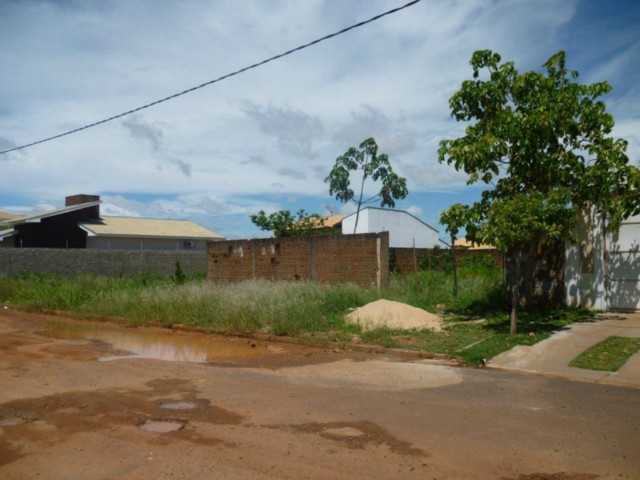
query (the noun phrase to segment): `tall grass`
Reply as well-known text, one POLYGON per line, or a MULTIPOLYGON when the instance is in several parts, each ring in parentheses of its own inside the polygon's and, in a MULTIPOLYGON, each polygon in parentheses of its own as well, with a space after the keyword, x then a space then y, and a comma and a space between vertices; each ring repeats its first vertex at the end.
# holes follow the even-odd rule
POLYGON ((239 333, 263 330, 280 335, 298 335, 302 333, 346 329, 343 318, 345 312, 380 298, 392 299, 433 311, 448 308, 466 308, 486 299, 499 282, 497 275, 461 275, 458 297, 453 297, 450 275, 431 271, 412 276, 393 279, 389 288, 383 292, 350 284, 342 285, 323 285, 307 282, 285 282, 249 281, 233 284, 213 284, 202 278, 189 278, 182 282, 176 282, 170 277, 147 275, 131 278, 112 278, 83 275, 71 278, 37 275, 30 275, 17 278, 0 278, 0 302, 30 311, 57 311, 83 318, 120 318, 131 324, 158 323, 166 325, 181 324, 206 327, 214 331, 239 333))
POLYGON ((210 283, 203 279, 188 279, 183 283, 177 283, 168 278, 149 276, 130 278, 111 278, 88 276, 66 278, 38 275, 31 275, 15 279, 0 278, 0 302, 30 311, 57 311, 83 318, 120 318, 131 324, 159 323, 164 325, 183 324, 206 327, 214 331, 240 333, 263 330, 282 335, 296 335, 304 331, 323 331, 344 326, 343 313, 346 309, 361 306, 379 297, 377 291, 352 285, 322 285, 305 282, 285 282, 249 281, 236 284, 218 285, 210 283))
POLYGON ((459 271, 458 295, 454 297, 451 273, 427 271, 405 277, 393 277, 389 287, 383 292, 350 284, 338 285, 323 285, 304 281, 291 282, 248 281, 234 284, 212 284, 201 277, 180 279, 150 275, 128 278, 112 278, 89 276, 67 278, 39 275, 30 275, 17 278, 0 277, 0 304, 31 311, 58 311, 75 317, 96 319, 117 318, 131 325, 158 324, 169 326, 181 324, 203 327, 213 332, 238 334, 254 332, 270 332, 277 335, 310 336, 317 339, 350 341, 356 333, 363 341, 391 347, 414 348, 464 357, 467 363, 475 365, 517 344, 531 344, 546 338, 551 332, 588 316, 588 312, 568 310, 549 312, 522 312, 520 325, 521 335, 509 336, 509 320, 504 308, 504 292, 502 271, 471 264, 462 266, 459 271), (421 330, 410 332, 381 328, 367 333, 345 322, 344 315, 348 310, 359 307, 380 298, 400 301, 429 311, 447 314, 445 319, 447 327, 443 333, 421 330), (461 321, 480 317, 484 319, 480 324, 461 321))

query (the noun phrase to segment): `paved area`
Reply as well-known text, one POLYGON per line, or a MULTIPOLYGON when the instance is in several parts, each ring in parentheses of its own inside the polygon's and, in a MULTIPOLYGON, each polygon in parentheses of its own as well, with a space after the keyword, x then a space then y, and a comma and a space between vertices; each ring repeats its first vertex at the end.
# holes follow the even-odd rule
POLYGON ((595 344, 611 336, 634 337, 640 337, 640 312, 629 314, 609 314, 599 315, 595 321, 591 322, 574 324, 569 329, 556 333, 546 340, 532 346, 518 346, 493 358, 488 364, 489 367, 503 369, 555 375, 575 379, 640 388, 640 351, 634 355, 616 372, 601 372, 570 367, 569 362, 578 355, 595 344))

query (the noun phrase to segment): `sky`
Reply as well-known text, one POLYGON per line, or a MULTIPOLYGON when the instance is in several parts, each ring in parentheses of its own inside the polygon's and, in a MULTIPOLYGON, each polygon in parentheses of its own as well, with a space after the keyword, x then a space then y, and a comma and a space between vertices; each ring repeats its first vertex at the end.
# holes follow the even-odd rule
MULTIPOLYGON (((465 127, 451 118, 448 99, 472 73, 469 61, 474 50, 491 48, 522 71, 536 70, 559 49, 567 52, 567 67, 580 72, 580 82, 608 81, 614 90, 604 98, 617 123, 612 135, 628 140, 630 162, 640 165, 640 1, 544 0, 519 1, 425 0, 414 6, 297 53, 162 104, 76 134, 0 156, 0 210, 25 214, 63 206, 65 196, 81 193, 101 195, 103 215, 190 219, 231 239, 264 236, 249 220, 251 213, 284 209, 322 214, 355 212, 355 204, 342 204, 330 196, 324 180, 339 155, 373 136, 397 173, 407 178, 409 195, 395 204, 440 230, 439 213, 455 202, 470 203, 479 198, 482 186, 466 186, 467 176, 436 160, 439 141, 460 136, 465 127)), ((22 145, 110 117, 235 71, 403 4, 406 0, 0 0, 0 150, 22 145)), ((366 192, 373 195, 378 185, 368 182, 366 192)))

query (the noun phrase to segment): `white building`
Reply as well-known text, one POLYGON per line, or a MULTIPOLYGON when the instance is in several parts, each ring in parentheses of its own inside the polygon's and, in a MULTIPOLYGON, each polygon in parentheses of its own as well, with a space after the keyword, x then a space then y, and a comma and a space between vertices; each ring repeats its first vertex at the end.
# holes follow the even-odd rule
POLYGON ((583 215, 578 221, 575 232, 577 243, 567 242, 565 262, 565 288, 567 305, 604 310, 640 310, 640 214, 624 221, 616 233, 604 231, 601 217, 590 212, 583 215))
MULTIPOLYGON (((426 223, 406 211, 367 207, 360 211, 357 227, 355 233, 377 233, 385 231, 389 231, 389 248, 432 248, 436 246, 442 247, 446 246, 440 241, 438 231, 426 223)), ((356 212, 342 219, 342 234, 353 234, 356 220, 356 212)))

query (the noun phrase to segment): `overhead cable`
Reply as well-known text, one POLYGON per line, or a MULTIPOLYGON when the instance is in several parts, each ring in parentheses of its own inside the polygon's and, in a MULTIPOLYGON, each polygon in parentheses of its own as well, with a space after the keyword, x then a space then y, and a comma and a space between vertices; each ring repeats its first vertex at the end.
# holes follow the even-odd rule
POLYGON ((419 3, 422 0, 413 0, 405 5, 392 9, 366 20, 350 26, 334 33, 327 35, 259 62, 190 88, 177 93, 144 105, 84 126, 67 131, 63 133, 9 149, 0 152, 0 154, 4 154, 47 142, 91 128, 123 117, 140 111, 176 98, 237 75, 297 52, 370 23, 419 3))

